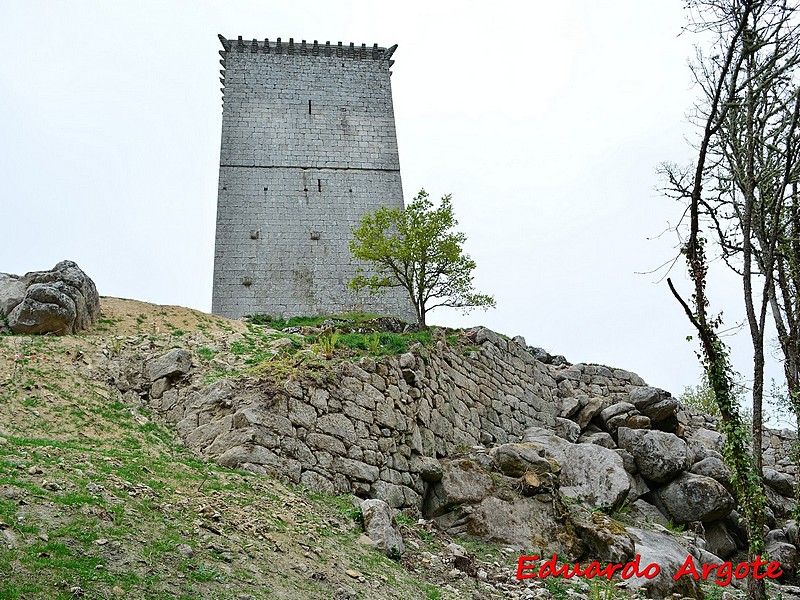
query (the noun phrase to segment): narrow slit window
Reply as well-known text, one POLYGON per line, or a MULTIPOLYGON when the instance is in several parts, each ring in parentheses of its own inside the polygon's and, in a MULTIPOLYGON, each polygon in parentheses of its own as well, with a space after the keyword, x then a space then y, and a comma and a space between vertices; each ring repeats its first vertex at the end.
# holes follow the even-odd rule
POLYGON ((312 114, 312 103, 310 99, 308 101, 308 114, 312 114))
POLYGON ((322 191, 321 184, 321 179, 318 179, 318 191, 320 192, 322 191))

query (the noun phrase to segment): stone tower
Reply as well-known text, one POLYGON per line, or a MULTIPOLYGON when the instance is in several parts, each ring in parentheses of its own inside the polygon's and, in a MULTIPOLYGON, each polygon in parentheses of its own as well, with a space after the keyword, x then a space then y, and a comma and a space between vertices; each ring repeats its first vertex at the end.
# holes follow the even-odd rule
POLYGON ((365 213, 381 206, 403 207, 402 192, 390 80, 391 56, 396 48, 337 45, 275 40, 231 41, 221 36, 223 113, 218 198, 212 313, 233 318, 258 313, 280 316, 331 314, 355 310, 413 318, 412 306, 399 287, 383 295, 355 294, 345 286, 359 267, 349 254, 351 231, 365 213))

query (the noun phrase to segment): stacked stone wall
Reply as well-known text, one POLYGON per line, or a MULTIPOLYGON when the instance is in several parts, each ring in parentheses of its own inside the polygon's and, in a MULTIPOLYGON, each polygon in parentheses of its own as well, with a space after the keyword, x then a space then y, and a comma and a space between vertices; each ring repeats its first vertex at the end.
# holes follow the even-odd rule
MULTIPOLYGON (((160 366, 166 357, 149 359, 148 366, 131 367, 133 372, 149 373, 143 382, 120 373, 116 378, 120 389, 133 399, 142 397, 176 427, 188 447, 227 466, 274 474, 315 490, 381 498, 396 507, 420 507, 429 484, 441 477, 440 459, 521 440, 529 428, 544 428, 570 443, 589 443, 617 450, 617 433, 620 428, 670 431, 686 440, 688 464, 719 454, 723 437, 715 431, 717 420, 681 405, 665 391, 649 387, 637 374, 594 364, 551 364, 519 337, 509 341, 483 328, 472 333, 473 346, 451 346, 438 331, 430 348, 417 347, 403 355, 332 364, 321 371, 308 370, 281 385, 253 379, 224 379, 210 385, 202 385, 202 373, 187 368, 177 378, 160 366)), ((785 474, 795 474, 788 452, 794 433, 768 431, 765 437, 765 464, 785 474)), ((631 477, 632 500, 648 492, 648 486, 634 473, 631 477)))
MULTIPOLYGON (((432 347, 418 346, 401 355, 304 368, 280 385, 272 380, 231 377, 206 386, 201 382, 207 374, 187 350, 152 351, 136 364, 121 356, 111 375, 129 404, 144 401, 171 422, 190 449, 230 467, 271 474, 318 491, 382 499, 395 508, 415 508, 451 535, 469 535, 509 547, 564 553, 576 560, 590 552, 593 558, 622 564, 635 553, 645 556, 670 540, 660 533, 649 547, 642 530, 597 520, 595 508, 610 513, 625 507, 629 517, 646 527, 678 523, 703 532, 672 552, 680 564, 689 552, 700 561, 720 563, 745 547, 746 537, 732 493, 730 474, 722 459, 724 439, 714 418, 685 406, 664 390, 648 386, 636 373, 594 364, 574 364, 527 345, 522 337, 508 340, 482 327, 466 334, 470 344, 449 345, 441 331, 434 332, 432 347)), ((794 511, 796 469, 790 453, 794 432, 765 431, 767 550, 787 573, 796 571, 797 523, 788 520, 794 511)))
MULTIPOLYGON (((228 466, 273 473, 318 490, 384 498, 395 506, 420 506, 428 471, 436 471, 437 459, 474 447, 516 441, 529 426, 553 427, 561 404, 554 395, 557 388, 547 366, 539 361, 524 347, 481 329, 475 350, 454 349, 440 336, 430 350, 419 347, 410 353, 381 359, 363 358, 357 363, 341 362, 325 373, 289 381, 278 387, 251 380, 222 380, 205 387, 193 379, 171 382, 168 377, 145 383, 147 402, 177 426, 177 431, 191 448, 228 466)), ((121 377, 121 389, 134 388, 129 378, 121 377)))
POLYGON ((798 466, 796 462, 796 455, 797 433, 787 429, 781 430, 765 430, 762 444, 763 450, 764 464, 781 472, 796 476, 798 472, 798 466))

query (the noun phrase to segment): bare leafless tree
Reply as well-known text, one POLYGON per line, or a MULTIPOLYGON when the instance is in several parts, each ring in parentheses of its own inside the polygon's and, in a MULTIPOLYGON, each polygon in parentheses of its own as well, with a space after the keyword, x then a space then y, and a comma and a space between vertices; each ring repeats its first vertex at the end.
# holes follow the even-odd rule
MULTIPOLYGON (((686 203, 687 231, 683 250, 695 291, 687 302, 668 278, 669 286, 697 331, 703 351, 706 375, 718 404, 726 437, 726 458, 734 474, 736 497, 747 519, 750 536, 750 553, 763 554, 763 511, 765 500, 761 478, 761 437, 764 378, 764 342, 768 308, 778 302, 778 267, 787 201, 797 179, 796 153, 798 102, 795 75, 800 62, 795 7, 785 0, 689 0, 686 5, 693 17, 688 29, 710 38, 709 51, 699 49, 691 70, 702 94, 692 116, 702 132, 695 162, 688 170, 664 164, 668 193, 686 203), (725 261, 741 275, 746 313, 754 354, 753 389, 753 454, 733 394, 733 381, 726 348, 718 334, 721 318, 710 313, 706 289, 709 259, 707 253, 708 242, 715 239, 725 261)), ((748 584, 751 599, 765 597, 763 585, 752 578, 748 584)))

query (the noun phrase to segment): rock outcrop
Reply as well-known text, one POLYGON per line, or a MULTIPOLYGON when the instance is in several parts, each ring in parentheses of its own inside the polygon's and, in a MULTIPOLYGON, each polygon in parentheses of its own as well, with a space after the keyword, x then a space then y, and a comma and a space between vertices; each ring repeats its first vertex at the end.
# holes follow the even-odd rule
POLYGON ((16 334, 37 334, 50 333, 61 335, 77 333, 95 322, 100 313, 99 297, 94 283, 73 261, 61 261, 50 271, 31 272, 22 276, 0 273, 0 314, 4 315, 11 331, 16 334))

